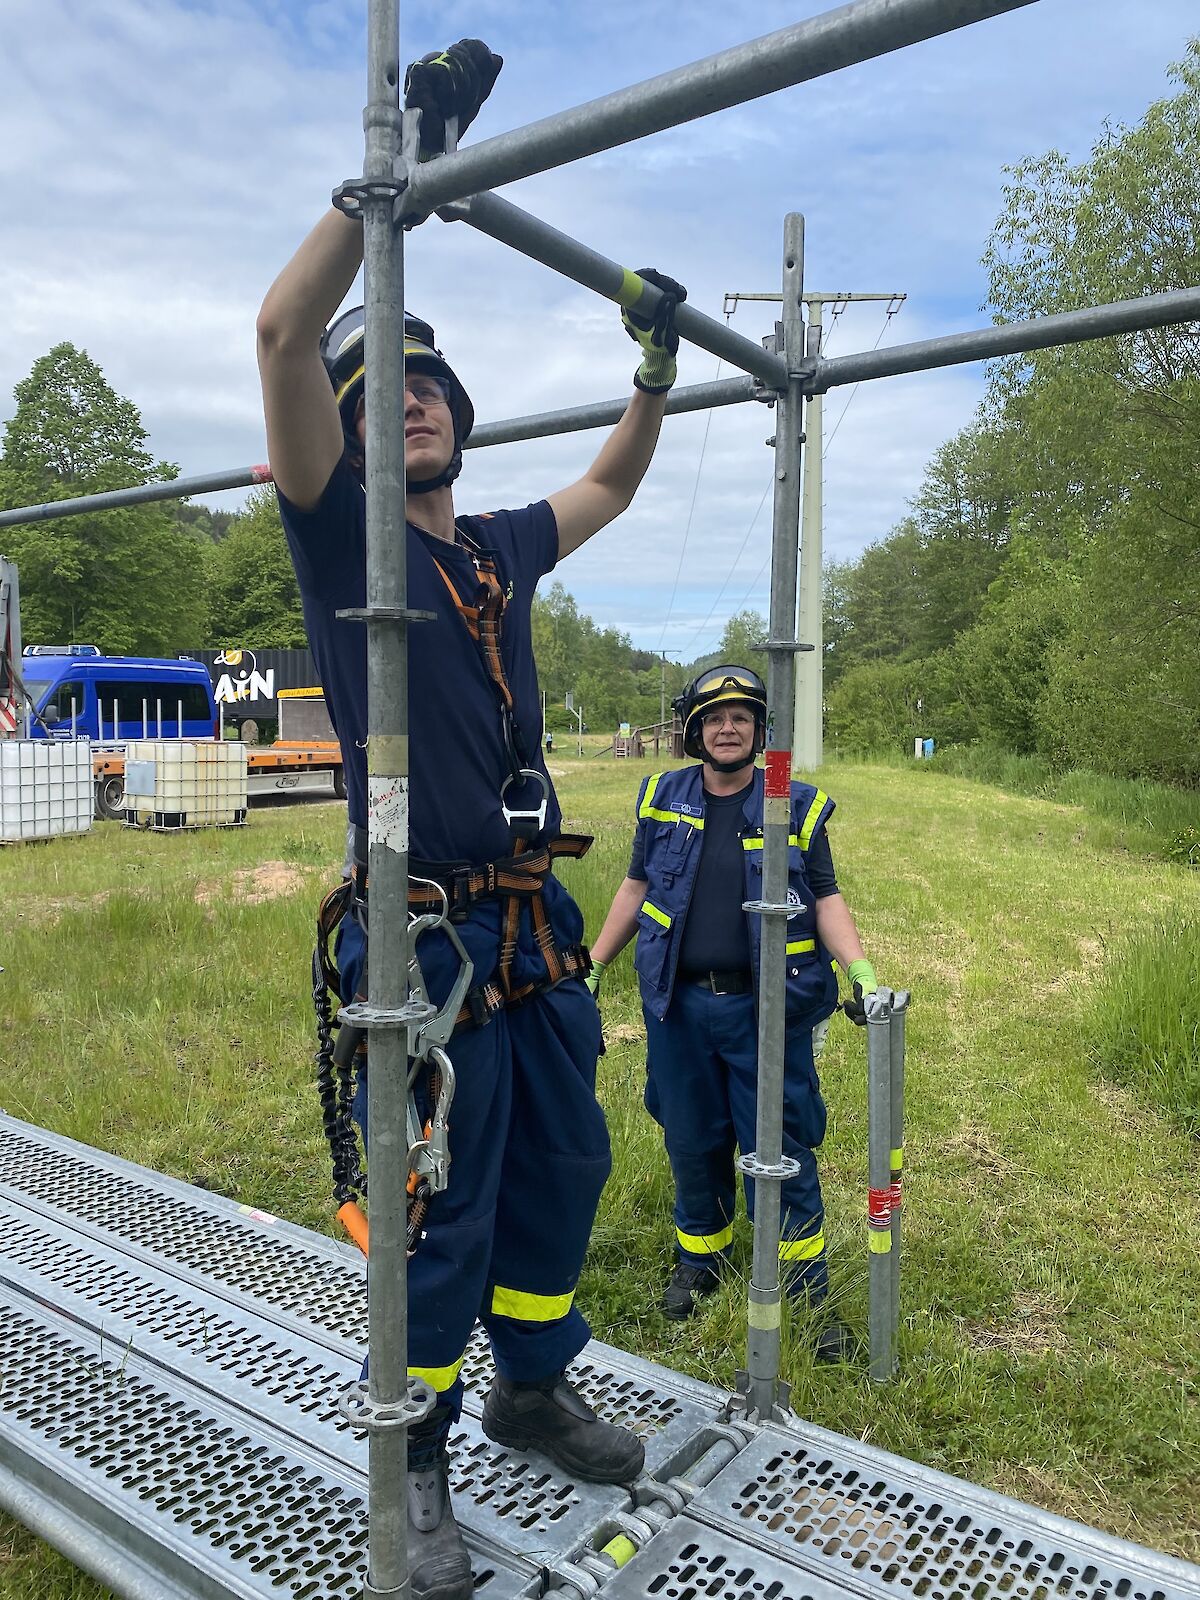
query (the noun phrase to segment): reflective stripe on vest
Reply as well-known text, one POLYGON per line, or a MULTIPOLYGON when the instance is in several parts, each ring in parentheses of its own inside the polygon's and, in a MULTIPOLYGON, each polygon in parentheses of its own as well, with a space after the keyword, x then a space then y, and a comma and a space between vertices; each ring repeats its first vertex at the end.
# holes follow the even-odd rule
POLYGON ((704 830, 704 818, 687 815, 678 811, 655 808, 652 803, 654 795, 660 780, 665 774, 659 772, 648 779, 645 793, 638 810, 639 818, 677 824, 686 821, 694 828, 700 831, 704 830))
POLYGON ((798 840, 801 849, 807 851, 810 845, 812 835, 823 808, 828 802, 828 796, 818 789, 805 818, 798 840))
POLYGON ((673 918, 662 911, 647 900, 642 903, 641 910, 646 914, 665 928, 670 928, 673 918))

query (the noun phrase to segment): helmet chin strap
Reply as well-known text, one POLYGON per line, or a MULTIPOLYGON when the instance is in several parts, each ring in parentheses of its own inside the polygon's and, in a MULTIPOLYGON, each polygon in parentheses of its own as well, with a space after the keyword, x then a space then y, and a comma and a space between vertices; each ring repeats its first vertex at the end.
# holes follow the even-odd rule
POLYGON ((407 479, 406 484, 406 493, 416 495, 429 493, 441 488, 450 486, 458 477, 462 467, 462 459, 461 450, 456 450, 446 468, 439 474, 431 478, 420 480, 407 479))
POLYGON ((732 761, 719 761, 707 754, 705 758, 708 765, 712 767, 714 771, 725 774, 734 773, 743 769, 753 764, 758 753, 756 748, 743 758, 732 761))

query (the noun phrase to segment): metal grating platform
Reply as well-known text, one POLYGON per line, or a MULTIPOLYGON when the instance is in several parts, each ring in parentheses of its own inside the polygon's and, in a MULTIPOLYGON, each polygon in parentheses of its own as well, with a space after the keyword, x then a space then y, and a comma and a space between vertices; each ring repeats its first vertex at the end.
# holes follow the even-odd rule
MULTIPOLYGON (((278 1220, 0 1115, 0 1466, 0 1503, 127 1600, 358 1600, 365 1571, 366 1442, 337 1412, 337 1396, 358 1377, 365 1341, 365 1267, 356 1251, 278 1220)), ((1200 1600, 1200 1571, 799 1422, 756 1430, 743 1450, 621 1570, 602 1581, 603 1594, 683 1600, 833 1600, 835 1594, 981 1600, 1200 1600)), ((489 1600, 531 1600, 563 1582, 596 1583, 572 1562, 609 1539, 635 1505, 626 1490, 578 1483, 540 1458, 491 1445, 477 1424, 492 1365, 481 1333, 465 1360, 466 1409, 452 1440, 455 1507, 473 1553, 477 1592, 489 1600)), ((727 1399, 714 1389, 594 1342, 572 1370, 591 1403, 645 1439, 648 1472, 664 1480, 687 1471, 714 1439, 727 1399)))

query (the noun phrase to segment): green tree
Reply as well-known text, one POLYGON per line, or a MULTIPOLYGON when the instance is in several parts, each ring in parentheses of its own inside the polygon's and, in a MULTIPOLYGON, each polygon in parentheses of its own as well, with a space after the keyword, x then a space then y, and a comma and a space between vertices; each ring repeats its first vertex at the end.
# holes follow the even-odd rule
POLYGON ((760 648, 766 641, 769 635, 768 623, 758 611, 744 609, 729 617, 715 652, 711 659, 714 664, 726 662, 754 667, 765 675, 765 661, 760 648))
POLYGON ((245 644, 261 648, 299 648, 307 644, 299 591, 282 528, 274 489, 262 486, 251 493, 244 510, 232 519, 222 540, 209 546, 205 560, 209 596, 210 632, 206 643, 213 648, 245 644))
MULTIPOLYGON (((205 625, 201 544, 180 525, 171 506, 150 505, 21 525, 6 533, 6 552, 21 570, 24 637, 31 643, 87 640, 109 653, 170 654, 200 645, 205 625)), ((114 392, 88 354, 65 342, 40 359, 15 389, 16 411, 6 426, 0 469, 0 503, 6 507, 78 497, 176 476, 175 466, 152 458, 137 407, 114 392)))

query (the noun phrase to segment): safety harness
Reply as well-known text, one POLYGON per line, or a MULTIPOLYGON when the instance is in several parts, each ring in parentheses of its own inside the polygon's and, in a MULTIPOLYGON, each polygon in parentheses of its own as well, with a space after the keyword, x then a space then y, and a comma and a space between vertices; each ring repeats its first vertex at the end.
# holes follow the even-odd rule
MULTIPOLYGON (((503 616, 508 601, 492 555, 478 545, 468 530, 468 518, 456 523, 457 539, 470 556, 480 583, 472 599, 465 600, 441 563, 432 559, 479 653, 501 711, 506 769, 500 788, 501 807, 514 839, 511 855, 481 865, 410 859, 409 910, 415 932, 443 925, 467 962, 453 925, 465 920, 475 905, 495 898, 502 906, 500 949, 496 977, 465 990, 458 984, 446 1005, 455 1007, 452 1025, 442 1029, 447 1039, 462 1026, 483 1027, 501 1010, 519 1004, 571 977, 586 977, 592 965, 584 945, 556 942, 542 892, 558 857, 581 858, 594 842, 589 835, 565 834, 534 844, 544 824, 550 790, 545 775, 528 763, 501 651, 503 616), (545 978, 514 986, 511 971, 517 950, 522 904, 528 904, 534 939, 546 967, 545 978), (511 810, 504 799, 510 786, 533 781, 542 786, 541 804, 531 810, 511 810)), ((312 972, 318 1038, 317 1083, 325 1133, 330 1147, 339 1219, 366 1254, 366 1220, 358 1202, 368 1194, 352 1112, 357 1077, 366 1062, 366 1030, 338 1020, 330 999, 366 998, 365 964, 360 997, 344 996, 332 949, 335 932, 346 913, 354 915, 368 934, 368 832, 363 827, 353 829, 351 875, 324 897, 319 911, 312 972)), ((453 1071, 443 1049, 429 1052, 427 1092, 432 1112, 419 1144, 428 1148, 440 1115, 443 1124, 453 1086, 453 1071)), ((419 1243, 436 1183, 418 1173, 410 1150, 408 1253, 419 1243)), ((413 1075, 409 1074, 410 1136, 413 1128, 413 1075)), ((422 982, 414 953, 414 984, 422 982)), ((442 1154, 442 1181, 449 1153, 442 1154)))

